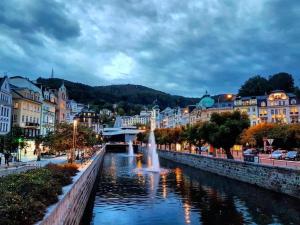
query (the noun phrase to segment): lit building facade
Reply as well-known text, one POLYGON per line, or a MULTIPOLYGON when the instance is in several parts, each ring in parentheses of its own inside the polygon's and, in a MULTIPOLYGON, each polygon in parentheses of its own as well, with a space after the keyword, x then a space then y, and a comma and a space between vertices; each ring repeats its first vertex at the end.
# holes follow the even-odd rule
POLYGON ((92 110, 88 109, 83 109, 81 112, 74 117, 74 121, 75 119, 78 123, 90 128, 95 132, 98 134, 99 134, 102 129, 102 127, 100 123, 100 119, 99 114, 92 110))
POLYGON ((13 77, 9 78, 9 81, 12 92, 13 102, 13 125, 23 128, 24 136, 27 138, 32 138, 40 135, 41 126, 42 106, 43 102, 42 97, 42 90, 29 80, 29 79, 17 76, 18 77, 13 77))

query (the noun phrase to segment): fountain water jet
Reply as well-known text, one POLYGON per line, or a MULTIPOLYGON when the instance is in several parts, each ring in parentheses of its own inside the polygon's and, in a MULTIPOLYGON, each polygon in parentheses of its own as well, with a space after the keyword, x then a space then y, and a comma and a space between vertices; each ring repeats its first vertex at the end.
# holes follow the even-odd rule
POLYGON ((156 172, 160 172, 160 168, 159 159, 157 152, 155 137, 154 132, 156 125, 155 112, 153 109, 151 120, 151 129, 148 141, 148 161, 149 159, 148 166, 148 171, 156 172))
POLYGON ((134 156, 134 153, 133 144, 131 140, 129 142, 128 152, 128 156, 134 156))

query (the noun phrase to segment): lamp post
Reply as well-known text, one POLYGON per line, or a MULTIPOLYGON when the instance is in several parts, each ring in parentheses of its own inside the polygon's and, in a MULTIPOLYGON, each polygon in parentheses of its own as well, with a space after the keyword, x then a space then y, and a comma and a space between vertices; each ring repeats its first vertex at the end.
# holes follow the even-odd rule
MULTIPOLYGON (((77 126, 77 122, 76 118, 73 122, 73 149, 71 157, 71 161, 73 162, 76 150, 76 138, 77 126)), ((79 151, 78 149, 77 156, 76 158, 80 159, 79 158, 79 151)))

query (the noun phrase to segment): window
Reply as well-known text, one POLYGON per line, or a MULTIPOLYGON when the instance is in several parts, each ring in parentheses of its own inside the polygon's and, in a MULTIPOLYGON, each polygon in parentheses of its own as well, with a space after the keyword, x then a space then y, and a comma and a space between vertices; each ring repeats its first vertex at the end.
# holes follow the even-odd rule
POLYGON ((286 109, 283 109, 283 114, 286 115, 286 109))
POLYGON ((26 116, 22 115, 22 122, 25 122, 25 117, 26 116))
POLYGON ((272 108, 271 110, 271 114, 273 115, 274 114, 274 110, 272 108))
POLYGON ((295 105, 297 103, 296 99, 292 99, 291 102, 292 105, 295 105))
POLYGON ((26 116, 26 122, 28 122, 28 116, 26 116))

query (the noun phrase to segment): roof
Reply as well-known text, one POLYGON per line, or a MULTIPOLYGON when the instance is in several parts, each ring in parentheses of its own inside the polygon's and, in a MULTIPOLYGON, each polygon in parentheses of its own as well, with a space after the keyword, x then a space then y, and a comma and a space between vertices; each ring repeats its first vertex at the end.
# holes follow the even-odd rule
POLYGON ((40 92, 38 93, 42 94, 42 92, 40 88, 35 84, 27 78, 26 78, 19 76, 9 77, 9 83, 10 85, 21 89, 26 88, 35 92, 40 92))

